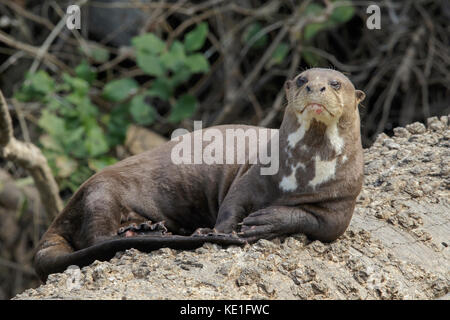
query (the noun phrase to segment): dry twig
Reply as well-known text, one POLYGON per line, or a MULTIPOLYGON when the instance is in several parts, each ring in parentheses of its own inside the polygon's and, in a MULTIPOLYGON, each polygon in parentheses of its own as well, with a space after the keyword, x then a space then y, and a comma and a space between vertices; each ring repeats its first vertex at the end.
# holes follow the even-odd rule
POLYGON ((62 210, 63 204, 58 192, 58 187, 46 159, 43 155, 39 148, 30 143, 25 143, 14 139, 11 119, 8 110, 7 104, 1 91, 0 92, 0 155, 4 158, 18 164, 27 169, 34 180, 36 187, 40 194, 41 202, 45 207, 48 215, 53 218, 62 210))

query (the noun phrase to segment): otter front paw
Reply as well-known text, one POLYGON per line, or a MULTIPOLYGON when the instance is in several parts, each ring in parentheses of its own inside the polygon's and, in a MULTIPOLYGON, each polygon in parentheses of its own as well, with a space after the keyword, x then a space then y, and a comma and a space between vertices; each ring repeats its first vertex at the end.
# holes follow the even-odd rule
POLYGON ((286 223, 287 217, 282 214, 273 210, 263 209, 258 211, 254 212, 245 218, 241 224, 242 225, 240 234, 238 233, 239 237, 246 239, 249 242, 254 242, 260 239, 270 239, 286 234, 288 229, 286 223))

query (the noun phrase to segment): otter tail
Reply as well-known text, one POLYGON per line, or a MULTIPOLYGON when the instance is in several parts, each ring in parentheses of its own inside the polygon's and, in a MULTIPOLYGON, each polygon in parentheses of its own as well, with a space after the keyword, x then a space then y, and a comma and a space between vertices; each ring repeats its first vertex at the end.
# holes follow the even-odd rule
POLYGON ((207 242, 215 243, 221 245, 244 245, 247 241, 230 235, 216 234, 207 234, 209 235, 191 236, 167 235, 149 235, 124 238, 115 237, 98 243, 94 245, 80 250, 74 251, 68 242, 62 236, 54 235, 52 241, 47 241, 48 245, 41 247, 35 256, 35 261, 34 265, 36 272, 44 283, 49 274, 60 272, 64 271, 69 265, 77 265, 81 267, 91 264, 96 260, 103 261, 109 260, 115 256, 116 252, 132 248, 145 252, 149 252, 155 250, 165 247, 188 250, 200 247, 207 242))

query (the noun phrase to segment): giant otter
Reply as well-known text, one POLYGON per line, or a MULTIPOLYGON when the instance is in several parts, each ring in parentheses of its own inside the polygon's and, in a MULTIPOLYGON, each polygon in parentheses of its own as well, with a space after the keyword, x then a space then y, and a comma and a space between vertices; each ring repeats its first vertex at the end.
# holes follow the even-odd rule
MULTIPOLYGON (((340 72, 328 69, 313 68, 303 72, 284 84, 288 103, 280 129, 272 139, 279 141, 279 170, 275 174, 261 175, 262 163, 234 163, 192 164, 174 163, 172 156, 178 141, 173 140, 153 150, 125 159, 95 174, 83 184, 52 223, 39 244, 35 258, 35 270, 44 281, 50 273, 62 271, 71 264, 83 266, 98 260, 110 259, 118 251, 133 247, 143 251, 150 251, 164 246, 183 249, 195 248, 208 241, 223 244, 242 244, 264 238, 269 239, 286 234, 303 233, 314 240, 333 241, 343 233, 349 224, 363 180, 363 155, 361 143, 358 104, 366 97, 363 92, 355 89, 350 80, 340 72)), ((203 129, 202 134, 207 134, 209 129, 225 134, 227 129, 261 132, 261 127, 226 125, 203 129)), ((195 131, 183 137, 193 137, 195 131)))

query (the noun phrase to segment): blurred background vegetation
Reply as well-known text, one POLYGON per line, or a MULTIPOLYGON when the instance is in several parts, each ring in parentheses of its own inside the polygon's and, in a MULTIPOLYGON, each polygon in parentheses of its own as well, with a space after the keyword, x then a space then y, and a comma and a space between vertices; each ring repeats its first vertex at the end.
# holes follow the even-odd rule
MULTIPOLYGON (((450 113, 450 25, 450 3, 444 0, 371 1, 223 0, 191 1, 102 0, 66 1, 0 0, 0 86, 7 99, 14 126, 14 134, 18 139, 35 143, 42 149, 59 184, 61 197, 66 201, 84 180, 100 169, 136 152, 133 137, 139 136, 143 150, 165 141, 175 128, 193 129, 193 120, 203 120, 204 127, 233 122, 277 128, 281 122, 285 104, 283 82, 304 70, 313 66, 334 68, 348 75, 357 88, 366 91, 367 98, 361 107, 363 144, 367 148, 379 132, 390 133, 394 127, 450 113), (81 5, 81 30, 70 30, 66 27, 64 15, 68 6, 74 4, 81 5), (366 27, 367 7, 375 3, 381 8, 381 30, 370 30, 366 27)), ((0 160, 0 298, 7 298, 38 283, 30 266, 32 250, 51 221, 41 208, 31 180, 23 169, 13 163, 0 160)))

